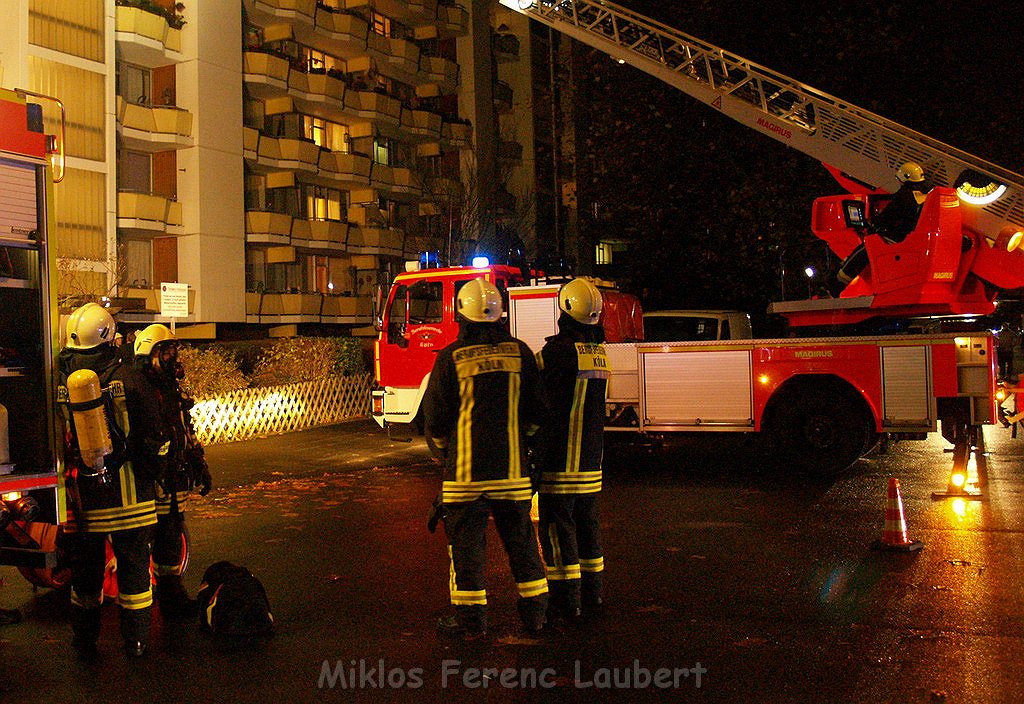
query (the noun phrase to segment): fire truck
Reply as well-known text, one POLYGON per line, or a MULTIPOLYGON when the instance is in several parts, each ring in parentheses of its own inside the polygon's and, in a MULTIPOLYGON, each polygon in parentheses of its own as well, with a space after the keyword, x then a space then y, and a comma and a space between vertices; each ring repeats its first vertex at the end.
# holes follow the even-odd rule
MULTIPOLYGON (((942 327, 920 329, 925 334, 861 335, 866 320, 936 320, 992 314, 999 292, 1024 286, 1024 177, 921 134, 698 39, 605 0, 500 0, 501 4, 656 77, 752 129, 821 161, 847 193, 816 199, 812 212, 812 232, 843 260, 862 244, 869 264, 836 298, 779 302, 769 309, 787 318, 793 338, 673 343, 622 342, 607 345, 612 370, 607 401, 608 432, 726 432, 759 434, 773 459, 784 467, 829 472, 848 467, 882 436, 919 439, 939 429, 954 446, 954 464, 963 464, 977 440, 980 426, 996 421, 997 368, 991 332, 942 333, 942 327), (923 165, 933 184, 913 230, 902 242, 891 243, 872 230, 871 223, 888 204, 897 185, 896 168, 909 160, 923 165)), ((430 364, 410 361, 422 348, 397 344, 409 307, 397 279, 389 297, 377 350, 374 416, 382 425, 400 419, 388 412, 393 401, 414 410, 430 364)), ((552 317, 539 306, 518 306, 516 288, 508 289, 510 330, 531 330, 533 348, 552 317)), ((444 329, 434 326, 427 350, 447 345, 444 329)), ((438 305, 448 314, 453 308, 454 289, 448 288, 438 305)), ((430 281, 436 274, 423 272, 419 281, 430 281)))
POLYGON ((0 564, 15 565, 36 585, 54 586, 63 579, 55 573, 55 541, 59 525, 66 521, 66 505, 60 469, 61 447, 55 423, 53 376, 58 344, 58 324, 54 251, 50 244, 53 231, 53 184, 63 176, 63 106, 54 98, 22 90, 0 89, 0 564), (60 109, 60 137, 43 133, 43 104, 60 109))

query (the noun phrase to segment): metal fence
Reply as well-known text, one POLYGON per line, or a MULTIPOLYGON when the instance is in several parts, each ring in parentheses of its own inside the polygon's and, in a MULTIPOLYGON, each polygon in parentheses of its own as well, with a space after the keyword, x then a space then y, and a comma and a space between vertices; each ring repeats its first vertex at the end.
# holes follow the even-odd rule
POLYGON ((280 386, 243 389, 212 398, 197 401, 191 413, 198 438, 204 444, 243 440, 255 437, 279 434, 333 423, 369 414, 369 389, 373 379, 372 373, 354 376, 336 377, 280 386))

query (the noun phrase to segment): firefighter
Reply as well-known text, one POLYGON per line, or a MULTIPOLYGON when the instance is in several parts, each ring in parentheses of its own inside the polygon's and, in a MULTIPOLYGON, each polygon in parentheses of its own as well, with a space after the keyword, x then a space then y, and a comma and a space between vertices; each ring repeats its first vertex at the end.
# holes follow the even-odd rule
POLYGON ((558 294, 560 313, 557 334, 547 339, 538 359, 549 415, 541 433, 538 460, 540 465, 539 502, 539 532, 550 590, 549 620, 576 621, 584 610, 596 613, 603 605, 602 582, 604 564, 599 531, 597 499, 602 485, 603 438, 608 366, 601 324, 602 296, 598 289, 586 279, 575 279, 563 285, 558 294))
POLYGON ((198 608, 197 601, 188 594, 182 582, 182 574, 186 561, 184 505, 192 488, 197 486, 202 497, 208 494, 213 484, 202 446, 195 437, 189 412, 195 402, 181 389, 179 381, 184 371, 178 359, 178 345, 173 333, 165 325, 153 324, 136 334, 133 345, 136 367, 151 386, 158 400, 163 431, 170 443, 164 475, 158 479, 155 486, 157 519, 153 547, 153 559, 156 582, 156 600, 163 615, 172 620, 196 617, 198 608))
POLYGON ((488 518, 492 516, 508 556, 519 596, 517 608, 526 631, 537 632, 543 628, 547 602, 547 585, 530 514, 532 492, 526 454, 525 439, 537 431, 542 405, 536 363, 527 345, 511 336, 501 323, 502 299, 497 287, 480 277, 464 284, 457 294, 456 307, 461 319, 458 340, 438 352, 424 397, 425 431, 445 465, 441 497, 451 557, 450 599, 456 613, 441 617, 438 625, 443 632, 462 633, 469 639, 486 635, 485 547, 488 518))
POLYGON ((152 530, 157 521, 153 481, 163 460, 165 441, 159 426, 159 409, 140 374, 129 365, 120 363, 114 342, 115 322, 106 309, 92 302, 75 310, 68 320, 65 345, 58 357, 60 385, 57 396, 65 415, 65 478, 71 500, 71 518, 65 528, 72 569, 72 645, 85 656, 94 653, 98 638, 108 535, 117 561, 119 622, 127 656, 140 657, 147 650, 152 600, 150 569, 152 530), (84 403, 77 394, 83 388, 91 399, 84 403), (95 380, 95 394, 82 381, 95 380))
MULTIPOLYGON (((892 244, 902 242, 916 227, 922 206, 930 189, 923 168, 915 162, 905 162, 896 169, 896 178, 901 184, 887 205, 874 219, 871 226, 886 242, 892 244)), ((869 261, 862 242, 851 253, 841 265, 836 275, 837 282, 843 286, 848 284, 867 267, 869 261)))

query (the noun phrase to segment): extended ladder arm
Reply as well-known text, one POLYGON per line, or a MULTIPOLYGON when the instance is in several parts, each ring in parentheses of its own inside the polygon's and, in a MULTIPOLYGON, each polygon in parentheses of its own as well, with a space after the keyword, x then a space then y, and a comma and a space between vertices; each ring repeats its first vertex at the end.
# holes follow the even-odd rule
POLYGON ((646 17, 604 0, 500 0, 501 4, 641 70, 714 107, 735 120, 831 166, 856 181, 891 192, 897 188, 894 171, 904 161, 915 161, 923 165, 933 185, 957 188, 963 204, 964 225, 994 241, 1004 228, 1024 229, 1024 177, 962 151, 646 17))

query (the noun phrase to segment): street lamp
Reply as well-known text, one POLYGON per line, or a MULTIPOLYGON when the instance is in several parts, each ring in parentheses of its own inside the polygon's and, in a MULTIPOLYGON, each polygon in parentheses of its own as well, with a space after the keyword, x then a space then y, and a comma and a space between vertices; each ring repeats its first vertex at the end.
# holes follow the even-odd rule
POLYGON ((804 268, 804 273, 807 278, 808 296, 809 300, 812 296, 812 284, 813 280, 817 273, 815 268, 809 265, 804 268))

